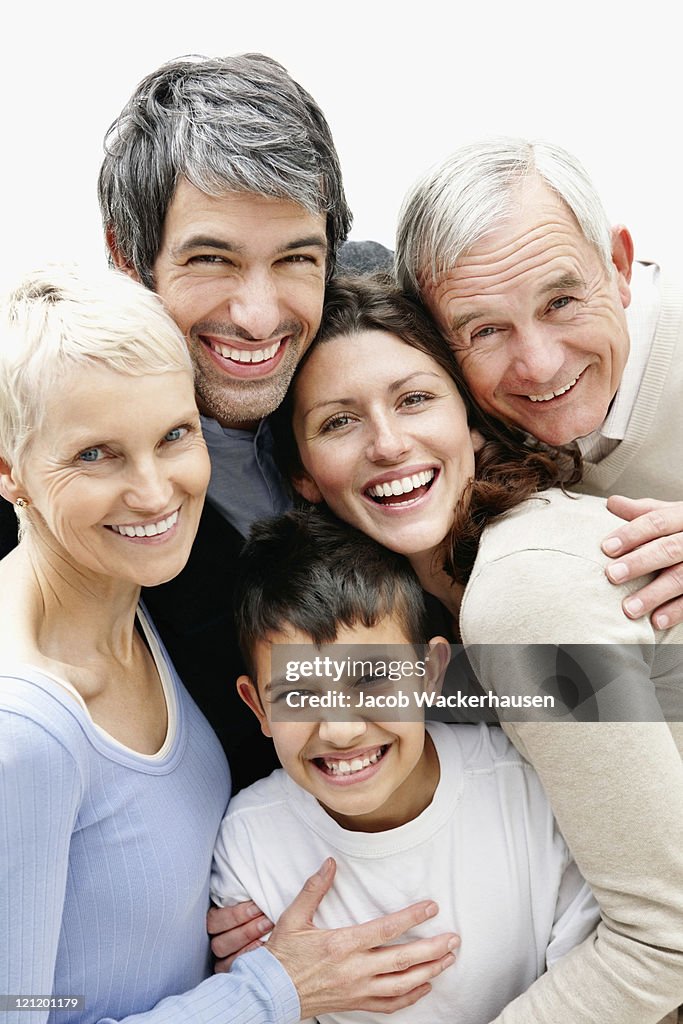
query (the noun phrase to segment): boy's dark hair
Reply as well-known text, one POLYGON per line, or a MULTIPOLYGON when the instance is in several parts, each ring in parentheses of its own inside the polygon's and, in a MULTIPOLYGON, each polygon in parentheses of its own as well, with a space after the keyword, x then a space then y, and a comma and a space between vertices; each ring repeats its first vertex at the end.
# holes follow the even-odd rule
POLYGON ((308 635, 316 645, 334 642, 341 626, 363 625, 371 628, 387 615, 397 615, 409 642, 420 645, 428 639, 428 624, 423 591, 408 560, 382 546, 364 534, 317 508, 293 511, 255 524, 240 558, 235 601, 238 640, 250 674, 254 676, 253 653, 256 642, 292 627, 308 635))

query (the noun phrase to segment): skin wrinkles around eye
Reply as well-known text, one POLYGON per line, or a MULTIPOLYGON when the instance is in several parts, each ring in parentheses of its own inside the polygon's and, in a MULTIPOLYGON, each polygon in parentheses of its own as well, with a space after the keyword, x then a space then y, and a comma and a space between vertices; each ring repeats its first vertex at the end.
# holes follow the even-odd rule
MULTIPOLYGON (((474 330, 471 334, 469 338, 461 339, 462 347, 469 347, 474 341, 485 341, 504 331, 507 328, 493 325, 487 325, 474 330)), ((548 314, 569 310, 572 305, 581 301, 573 296, 560 296, 550 302, 545 311, 548 314)))
MULTIPOLYGON (((88 465, 95 465, 115 456, 105 443, 90 445, 80 450, 73 461, 88 465), (87 456, 98 452, 100 457, 91 458, 87 456)), ((196 424, 189 423, 182 423, 172 428, 164 434, 160 444, 172 446, 195 435, 199 428, 196 424)))

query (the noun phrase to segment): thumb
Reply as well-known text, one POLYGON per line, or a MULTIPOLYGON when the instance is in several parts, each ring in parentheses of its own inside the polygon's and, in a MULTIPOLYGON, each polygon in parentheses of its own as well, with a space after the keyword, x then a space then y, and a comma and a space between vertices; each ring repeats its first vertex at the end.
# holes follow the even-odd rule
POLYGON ((627 521, 631 521, 641 515, 662 507, 668 504, 667 502, 647 498, 639 499, 634 499, 619 495, 611 495, 607 502, 607 507, 609 511, 627 521))
POLYGON ((279 918, 278 925, 285 924, 288 929, 300 929, 313 926, 313 917, 320 903, 332 885, 336 870, 336 861, 332 858, 327 858, 316 873, 308 878, 300 892, 290 905, 279 918))

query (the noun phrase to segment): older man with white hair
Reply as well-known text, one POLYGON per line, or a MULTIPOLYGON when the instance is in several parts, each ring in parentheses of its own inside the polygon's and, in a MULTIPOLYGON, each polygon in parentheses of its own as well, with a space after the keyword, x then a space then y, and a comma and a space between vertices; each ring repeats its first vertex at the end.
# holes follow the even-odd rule
POLYGON ((680 281, 669 280, 655 263, 635 263, 632 237, 624 226, 611 227, 599 196, 579 161, 552 143, 499 138, 464 146, 424 175, 408 193, 399 219, 396 259, 401 286, 422 298, 448 338, 477 402, 489 413, 553 445, 577 441, 585 463, 582 489, 611 499, 609 509, 632 522, 605 539, 605 554, 624 557, 609 567, 609 578, 620 583, 650 572, 666 570, 623 603, 626 614, 635 618, 652 612, 655 628, 664 628, 683 620, 683 474, 679 470, 683 439, 683 292, 680 281))

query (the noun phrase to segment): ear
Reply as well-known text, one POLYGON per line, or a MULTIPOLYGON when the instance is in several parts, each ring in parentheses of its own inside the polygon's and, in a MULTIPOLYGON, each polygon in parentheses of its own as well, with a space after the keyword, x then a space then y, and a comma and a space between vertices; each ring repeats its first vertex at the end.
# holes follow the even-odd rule
POLYGON ((307 501, 313 504, 318 504, 324 501, 323 496, 317 485, 305 470, 302 470, 292 478, 292 484, 296 491, 307 501))
POLYGON ((474 453, 477 454, 482 448, 486 442, 485 438, 477 428, 470 428, 470 436, 474 453))
POLYGON ((241 675, 238 679, 236 685, 238 693, 242 700, 251 710, 256 716, 260 724, 261 730, 265 736, 272 737, 267 718, 261 702, 257 687, 249 676, 245 675, 241 675))
POLYGON ((612 249, 612 261, 617 271, 617 284, 623 308, 627 308, 631 300, 630 284, 634 254, 634 244, 630 233, 627 228, 622 225, 617 225, 611 229, 612 249))
POLYGON ((117 269, 125 273, 135 281, 140 282, 140 278, 137 272, 128 259, 124 256, 119 247, 116 238, 112 224, 108 225, 105 231, 105 237, 106 245, 114 265, 117 269))
POLYGON ((25 490, 17 479, 15 472, 6 460, 0 458, 0 495, 10 503, 15 504, 18 497, 25 496, 25 490))
POLYGON ((436 636, 429 641, 426 665, 425 691, 429 693, 433 692, 440 693, 442 688, 444 678, 451 656, 450 643, 443 636, 436 636))

